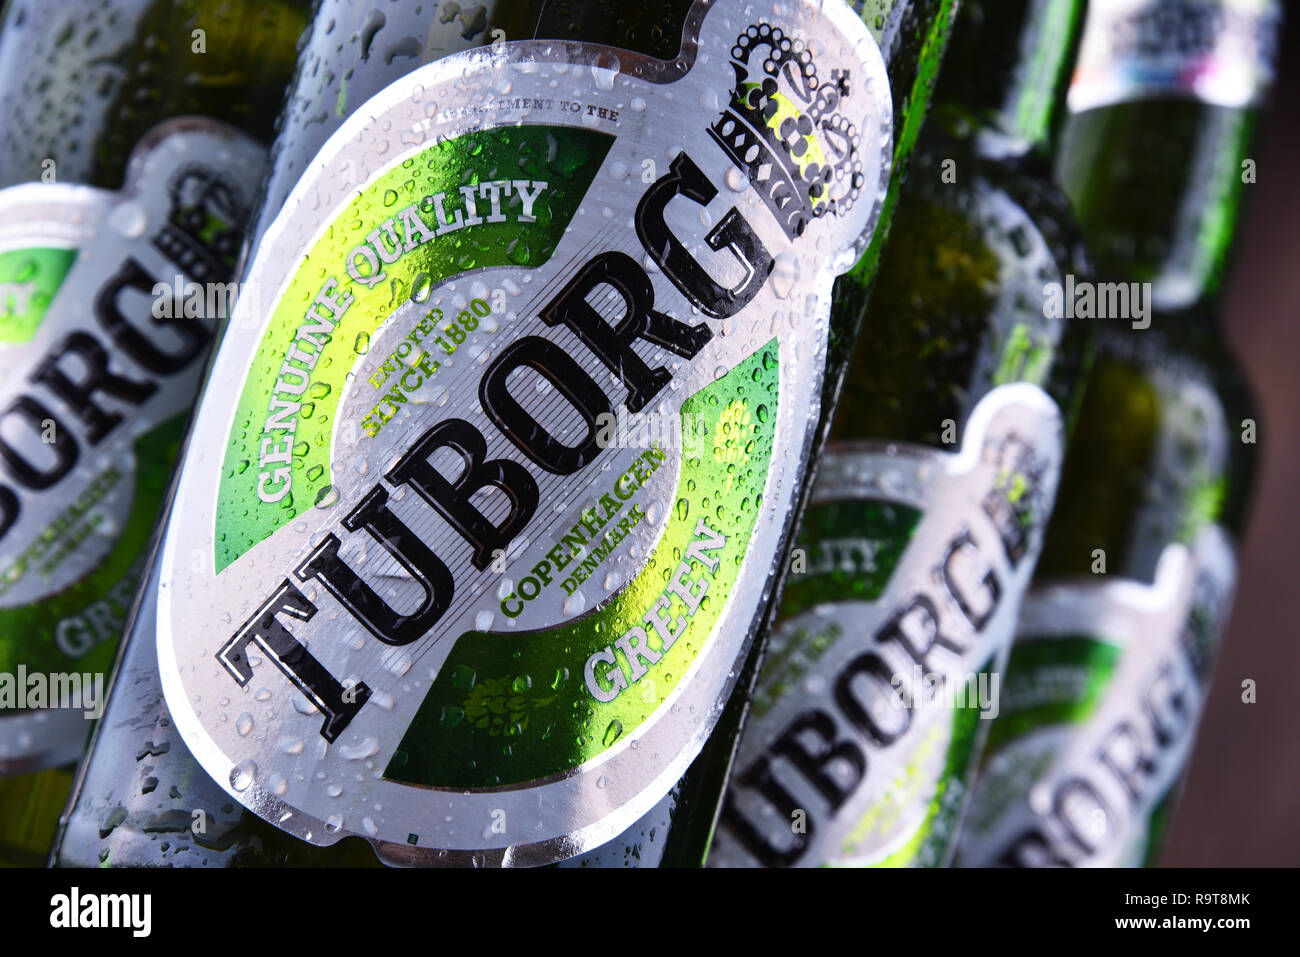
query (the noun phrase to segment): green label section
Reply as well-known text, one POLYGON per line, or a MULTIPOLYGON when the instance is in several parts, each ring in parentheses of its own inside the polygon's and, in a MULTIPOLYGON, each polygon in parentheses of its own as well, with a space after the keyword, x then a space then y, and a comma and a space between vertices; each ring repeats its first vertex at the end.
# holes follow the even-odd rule
POLYGON ((37 247, 13 250, 0 254, 0 344, 16 344, 29 341, 37 330, 54 296, 70 269, 77 253, 74 249, 37 247))
POLYGON ((796 541, 807 570, 792 568, 782 601, 781 616, 789 617, 821 603, 855 601, 871 602, 878 600, 911 539, 922 514, 921 510, 901 504, 872 500, 854 500, 828 503, 808 509, 796 541))
MULTIPOLYGON (((980 717, 979 707, 955 707, 951 723, 949 744, 941 777, 935 784, 925 817, 908 841, 897 851, 872 865, 876 867, 938 867, 943 863, 956 835, 956 826, 967 794, 980 717)), ((880 818, 888 819, 906 808, 893 788, 859 823, 841 850, 850 854, 863 828, 869 828, 880 818)), ((928 783, 918 771, 923 754, 917 753, 903 769, 896 784, 905 794, 909 784, 914 791, 928 783)), ((927 739, 923 739, 920 748, 932 746, 927 739)), ((943 727, 937 724, 933 730, 943 727)))
MULTIPOLYGON (((331 438, 336 409, 346 381, 368 350, 370 336, 406 300, 429 301, 430 291, 443 281, 473 270, 504 266, 534 268, 548 262, 614 141, 607 133, 567 127, 523 126, 478 131, 437 144, 381 174, 339 213, 296 268, 288 288, 277 301, 265 335, 250 361, 226 450, 216 512, 213 560, 218 573, 256 544, 327 497, 332 480, 331 438), (529 221, 522 214, 517 190, 502 200, 505 222, 488 222, 489 200, 477 197, 480 222, 469 224, 462 189, 502 181, 528 181, 538 194, 529 221), (292 489, 272 502, 259 497, 259 477, 268 473, 268 455, 279 455, 291 448, 292 489), (352 254, 367 243, 377 257, 398 255, 394 262, 380 262, 382 282, 367 260, 352 254), (334 306, 313 305, 324 294, 334 306), (350 263, 361 279, 349 274, 350 263)), ((261 281, 278 281, 261 269, 261 281)))
POLYGON ((815 605, 877 601, 886 587, 919 522, 922 512, 910 506, 875 500, 847 500, 812 506, 806 512, 796 540, 796 558, 782 598, 780 636, 771 642, 751 707, 751 720, 760 718, 785 698, 846 631, 838 619, 817 619, 808 626, 791 620, 815 605))
MULTIPOLYGON (((28 672, 107 671, 111 666, 126 614, 135 596, 143 562, 179 450, 187 415, 176 416, 141 437, 135 444, 136 486, 130 508, 115 545, 92 572, 61 592, 31 605, 0 609, 0 672, 13 673, 23 664, 28 672)), ((22 554, 4 568, 4 579, 40 574, 40 567, 97 522, 93 505, 82 508, 74 501, 62 512, 51 515, 50 527, 22 554)), ((111 481, 118 467, 107 465, 103 482, 111 481)), ((83 499, 102 483, 96 479, 83 494, 83 499)))
POLYGON ((760 509, 774 440, 779 377, 777 344, 775 339, 721 378, 685 401, 682 410, 683 427, 707 430, 706 455, 685 457, 667 527, 653 555, 634 581, 595 613, 558 629, 521 635, 469 632, 457 641, 384 773, 386 779, 425 786, 466 789, 518 784, 562 773, 593 759, 645 722, 664 702, 706 644, 737 583, 760 509), (611 656, 599 669, 598 685, 607 692, 621 675, 626 686, 610 701, 598 701, 587 685, 587 662, 602 652, 611 656), (632 647, 649 649, 632 663, 617 641, 632 633, 632 647), (698 596, 694 610, 673 588, 675 582, 698 596), (676 636, 665 646, 663 627, 653 621, 677 623, 676 636))
POLYGON ((1002 697, 1002 711, 991 729, 986 753, 990 755, 1009 742, 1043 726, 1077 724, 1086 720, 1097 708, 1118 665, 1121 648, 1084 634, 1058 638, 1018 639, 1010 654, 1002 697))

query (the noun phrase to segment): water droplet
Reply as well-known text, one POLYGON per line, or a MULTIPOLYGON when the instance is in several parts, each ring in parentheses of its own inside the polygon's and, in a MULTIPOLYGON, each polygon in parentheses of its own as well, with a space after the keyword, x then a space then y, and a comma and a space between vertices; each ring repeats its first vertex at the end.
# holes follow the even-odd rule
POLYGON ((607 59, 613 61, 612 68, 607 61, 598 65, 592 64, 591 71, 597 89, 608 91, 613 89, 614 83, 618 74, 619 62, 615 56, 607 59))
POLYGON ((348 760, 363 760, 372 756, 379 751, 379 740, 373 736, 368 736, 358 744, 350 746, 341 746, 338 750, 343 757, 348 760))
POLYGON ((792 253, 784 252, 778 254, 775 258, 771 278, 773 291, 778 298, 784 299, 788 298, 799 278, 799 265, 798 260, 792 253))
POLYGON ((257 765, 252 760, 245 760, 231 770, 229 780, 232 788, 238 792, 243 792, 254 783, 257 772, 257 765))
POLYGON ((254 723, 253 717, 249 712, 244 712, 239 715, 236 720, 235 725, 237 733, 241 736, 246 736, 252 731, 254 723))
POLYGON ((108 220, 109 226, 125 238, 136 239, 143 235, 148 225, 147 215, 142 206, 134 202, 127 202, 116 207, 110 214, 108 220))

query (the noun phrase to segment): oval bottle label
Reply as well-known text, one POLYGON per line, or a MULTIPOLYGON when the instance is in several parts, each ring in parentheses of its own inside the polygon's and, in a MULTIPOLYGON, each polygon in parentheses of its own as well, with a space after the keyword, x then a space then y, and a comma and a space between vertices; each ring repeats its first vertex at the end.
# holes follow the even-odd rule
POLYGON ((239 801, 291 833, 321 844, 351 833, 372 839, 387 859, 541 862, 565 857, 613 837, 663 796, 699 750, 726 699, 767 597, 818 421, 833 284, 869 242, 888 181, 892 117, 885 63, 865 26, 841 3, 698 4, 688 21, 682 59, 664 63, 598 45, 527 41, 459 55, 419 68, 372 99, 324 146, 259 248, 227 337, 201 410, 165 544, 158 612, 161 673, 170 710, 196 757, 239 801))
POLYGON ((1191 754, 1218 643, 1230 607, 1236 565, 1231 541, 1220 526, 1202 527, 1190 546, 1176 543, 1164 547, 1153 584, 1125 580, 1102 583, 1065 582, 1037 588, 1026 598, 1008 669, 1002 716, 995 723, 959 846, 959 862, 968 866, 1145 866, 1153 864, 1171 815, 1182 772, 1191 754))
POLYGON ((708 863, 712 866, 938 866, 948 862, 984 737, 997 715, 1001 673, 1014 633, 1016 614, 1033 572, 1060 473, 1062 426, 1057 405, 1038 386, 1018 383, 995 387, 974 407, 958 454, 905 444, 844 443, 825 455, 792 562, 779 621, 768 650, 708 863))
POLYGON ((0 191, 0 768, 15 772, 75 759, 102 704, 103 685, 136 590, 188 413, 198 388, 217 315, 228 305, 232 290, 228 284, 265 150, 237 132, 203 119, 181 119, 157 127, 134 152, 121 192, 34 182, 0 191))

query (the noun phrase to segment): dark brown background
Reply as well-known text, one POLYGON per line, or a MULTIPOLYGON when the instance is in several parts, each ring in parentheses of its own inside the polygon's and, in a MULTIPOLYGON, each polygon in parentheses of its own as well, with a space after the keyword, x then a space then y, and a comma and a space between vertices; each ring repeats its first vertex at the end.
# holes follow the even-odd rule
POLYGON ((1251 190, 1226 303, 1226 333, 1256 391, 1263 453, 1251 518, 1243 541, 1237 597, 1183 796, 1162 860, 1166 866, 1300 866, 1300 585, 1297 553, 1300 548, 1300 427, 1300 146, 1296 104, 1300 97, 1300 5, 1290 4, 1271 109, 1256 145, 1258 182, 1251 190), (1256 681, 1257 703, 1242 703, 1242 681, 1256 681))

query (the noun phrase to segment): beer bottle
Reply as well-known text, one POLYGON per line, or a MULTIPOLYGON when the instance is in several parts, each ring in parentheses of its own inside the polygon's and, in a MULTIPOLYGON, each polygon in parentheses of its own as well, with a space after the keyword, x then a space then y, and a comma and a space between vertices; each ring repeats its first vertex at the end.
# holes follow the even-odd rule
POLYGON ((709 863, 718 866, 936 866, 949 861, 977 758, 997 703, 998 682, 1052 503, 1080 369, 1089 352, 1088 329, 1049 314, 1045 293, 1083 268, 1083 252, 1065 199, 1052 184, 1050 164, 1056 109, 1064 94, 1080 5, 1070 0, 1011 2, 963 2, 935 101, 901 205, 806 515, 792 551, 790 577, 739 752, 709 863))
POLYGON ((136 589, 184 425, 255 195, 265 150, 306 17, 305 4, 226 0, 9 3, 0 32, 0 105, 8 124, 0 149, 0 610, 0 775, 0 860, 38 864, 44 859, 71 776, 60 767, 76 758, 103 703, 102 687, 136 589))
MULTIPOLYGON (((888 238, 898 197, 926 113, 955 12, 954 3, 893 4, 886 15, 867 4, 854 4, 883 49, 890 70, 895 115, 903 117, 894 143, 894 167, 882 215, 868 251, 851 271, 836 281, 828 353, 828 368, 843 372, 879 267, 880 253, 888 238)), ((635 867, 644 866, 699 867, 705 863, 744 721, 748 714, 764 651, 762 641, 751 651, 713 734, 686 774, 656 806, 616 839, 562 863, 564 867, 635 867)), ((825 402, 835 403, 842 382, 837 376, 824 387, 825 402)), ((779 602, 770 602, 759 634, 768 633, 779 602)), ((789 569, 784 564, 775 571, 779 575, 789 569)))
POLYGON ((1078 314, 1096 314, 1102 333, 1033 590, 1025 601, 999 715, 961 845, 960 862, 977 866, 1114 866, 1151 864, 1159 852, 1198 723, 1234 584, 1234 553, 1251 483, 1257 427, 1246 383, 1221 338, 1217 322, 1224 274, 1244 184, 1254 181, 1249 140, 1271 72, 1280 5, 1236 0, 1120 3, 1095 0, 1090 7, 1057 168, 1098 264, 1099 283, 1089 303, 1082 290, 1066 300, 1078 314))
POLYGON ((896 170, 893 151, 924 104, 950 3, 877 3, 876 36, 846 4, 741 4, 729 1, 631 9, 600 4, 502 4, 467 12, 418 4, 321 4, 279 137, 241 298, 220 349, 180 480, 158 573, 157 643, 170 717, 193 754, 229 795, 291 835, 320 845, 360 835, 389 863, 542 864, 575 855, 619 834, 659 802, 701 749, 751 648, 823 425, 829 331, 849 336, 859 317, 831 304, 831 283, 867 251, 896 170))

